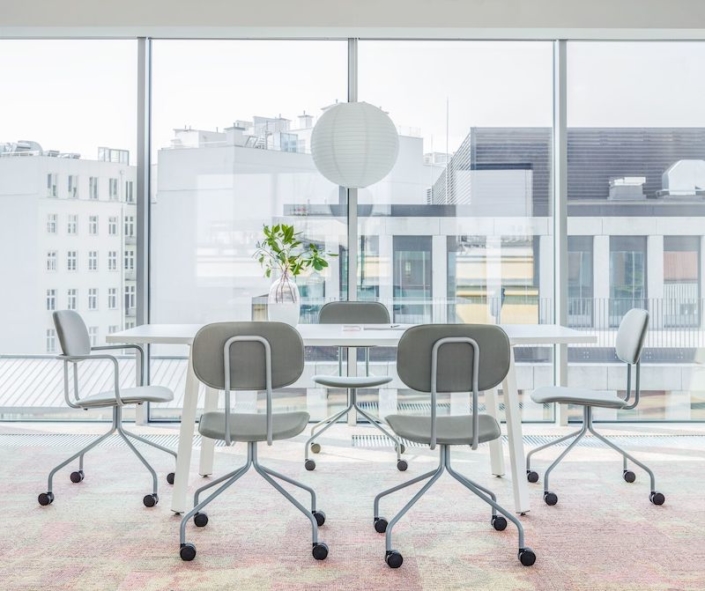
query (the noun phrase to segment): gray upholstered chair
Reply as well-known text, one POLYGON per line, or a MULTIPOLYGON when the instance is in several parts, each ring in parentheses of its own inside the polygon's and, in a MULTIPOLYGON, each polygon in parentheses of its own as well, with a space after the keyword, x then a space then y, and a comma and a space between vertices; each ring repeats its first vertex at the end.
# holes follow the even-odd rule
POLYGON ((630 484, 636 480, 635 473, 628 469, 627 459, 646 471, 650 478, 650 501, 656 505, 662 505, 665 501, 665 496, 656 490, 655 476, 649 468, 600 434, 594 430, 592 409, 596 407, 620 410, 629 410, 638 406, 640 395, 640 359, 646 336, 649 320, 649 312, 641 309, 632 309, 623 318, 618 329, 615 350, 617 357, 626 364, 627 374, 626 398, 622 398, 614 392, 596 391, 580 388, 553 386, 539 388, 532 393, 531 399, 538 404, 550 403, 570 404, 583 406, 583 423, 581 429, 576 432, 534 449, 527 454, 526 461, 527 480, 532 483, 538 482, 539 476, 537 472, 530 470, 530 457, 537 452, 575 437, 572 442, 547 469, 544 476, 544 501, 549 505, 555 505, 558 501, 558 496, 549 489, 549 474, 588 431, 599 440, 603 442, 623 456, 623 479, 630 484), (635 376, 634 398, 631 402, 632 372, 635 376))
MULTIPOLYGON (((320 453, 321 445, 314 441, 337 421, 351 412, 357 412, 367 419, 371 424, 393 441, 397 454, 397 468, 403 472, 408 466, 407 462, 400 457, 405 450, 404 445, 379 423, 379 419, 372 416, 357 404, 357 390, 361 388, 375 388, 391 382, 392 378, 388 376, 369 376, 369 347, 365 347, 365 355, 366 375, 358 377, 342 376, 343 347, 338 348, 338 375, 317 375, 312 378, 315 383, 328 388, 343 388, 348 390, 347 406, 341 411, 332 415, 313 426, 305 448, 305 466, 307 470, 315 470, 316 462, 309 458, 309 450, 314 453, 320 453)), ((319 312, 319 324, 390 324, 390 318, 387 308, 379 302, 339 301, 326 303, 319 312)))
POLYGON ((192 516, 197 527, 205 527, 209 517, 202 511, 206 506, 247 472, 251 467, 307 517, 312 524, 312 553, 315 559, 324 560, 329 552, 326 544, 318 541, 318 528, 325 523, 325 513, 316 509, 316 495, 313 489, 261 465, 257 456, 257 446, 261 441, 271 445, 273 441, 293 438, 303 432, 309 421, 309 414, 305 412, 273 413, 273 389, 283 388, 295 382, 304 370, 304 347, 299 333, 289 325, 279 322, 221 322, 205 326, 196 334, 192 347, 193 369, 199 380, 212 388, 225 392, 225 411, 203 413, 198 429, 202 436, 223 441, 228 445, 237 442, 247 442, 247 459, 245 465, 198 489, 194 497, 194 508, 182 518, 180 529, 180 557, 189 562, 197 556, 195 546, 185 541, 185 528, 192 516), (230 409, 230 391, 264 390, 266 394, 266 413, 233 413, 230 409), (310 512, 281 486, 274 478, 283 481, 307 491, 311 497, 310 512), (204 500, 199 502, 202 492, 224 482, 221 486, 204 500))
MULTIPOLYGON (((170 454, 176 459, 177 453, 127 431, 122 426, 122 410, 125 405, 138 405, 148 402, 162 403, 173 400, 173 393, 169 389, 159 386, 144 386, 144 373, 146 369, 143 349, 136 345, 119 345, 91 347, 89 333, 80 315, 71 310, 55 311, 53 317, 62 352, 58 358, 64 362, 64 391, 66 403, 73 408, 86 410, 100 408, 113 408, 112 426, 109 432, 99 438, 54 468, 49 474, 47 492, 39 494, 38 500, 41 505, 49 505, 54 501, 53 478, 56 472, 78 458, 79 462, 78 470, 71 473, 70 480, 74 483, 79 483, 84 480, 84 454, 112 435, 116 431, 149 471, 153 481, 153 491, 142 499, 146 507, 152 507, 158 503, 158 488, 156 472, 136 448, 130 439, 137 440, 170 454), (113 368, 113 389, 80 397, 78 367, 84 360, 100 360, 111 361, 113 368), (140 356, 141 370, 137 387, 120 388, 119 365, 116 358, 109 354, 93 354, 97 351, 116 350, 135 349, 140 356), (69 379, 69 365, 72 365, 72 380, 69 379), (73 401, 71 397, 71 380, 73 384, 73 401)), ((174 481, 174 472, 168 474, 167 479, 171 485, 174 481)))
POLYGON ((456 472, 451 465, 451 447, 455 445, 476 447, 501 436, 500 426, 492 416, 478 413, 478 393, 499 385, 510 370, 510 344, 507 336, 501 328, 491 325, 439 325, 419 325, 406 330, 399 343, 397 357, 397 369, 399 377, 409 388, 431 394, 431 416, 387 415, 388 424, 398 436, 414 442, 429 445, 431 449, 440 448, 440 459, 438 468, 379 494, 374 499, 374 527, 377 532, 386 534, 385 562, 392 568, 399 568, 404 561, 401 553, 392 548, 392 529, 399 520, 430 488, 445 470, 460 483, 492 507, 490 524, 499 532, 507 528, 507 520, 512 521, 518 529, 519 547, 518 558, 524 566, 531 566, 537 560, 534 552, 524 545, 524 533, 521 523, 509 512, 499 505, 493 492, 456 472), (430 479, 390 522, 380 516, 379 505, 382 497, 427 479, 430 479), (437 393, 470 392, 472 396, 472 415, 437 416, 437 393))

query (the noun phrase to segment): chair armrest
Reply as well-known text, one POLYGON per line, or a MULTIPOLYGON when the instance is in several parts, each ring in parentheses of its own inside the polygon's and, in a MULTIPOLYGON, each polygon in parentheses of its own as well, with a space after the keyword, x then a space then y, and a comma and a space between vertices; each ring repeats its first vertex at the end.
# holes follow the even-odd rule
MULTIPOLYGON (((124 406, 120 396, 119 377, 119 364, 117 358, 111 355, 94 355, 72 356, 62 356, 64 355, 58 357, 66 362, 71 362, 75 363, 87 360, 110 360, 113 364, 114 390, 117 406, 124 406)), ((67 401, 68 403, 68 393, 66 390, 67 401)), ((65 374, 65 379, 67 379, 67 374, 65 374)))
POLYGON ((91 347, 91 351, 115 350, 128 349, 133 349, 137 351, 139 355, 140 364, 139 381, 138 386, 144 386, 146 382, 145 377, 146 368, 145 359, 145 352, 143 346, 136 344, 117 344, 113 345, 106 345, 91 347))

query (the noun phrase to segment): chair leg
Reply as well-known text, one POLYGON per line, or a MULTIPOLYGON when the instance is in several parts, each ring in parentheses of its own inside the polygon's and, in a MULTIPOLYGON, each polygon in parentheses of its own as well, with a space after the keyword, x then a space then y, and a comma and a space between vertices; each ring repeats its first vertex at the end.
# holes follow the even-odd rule
MULTIPOLYGON (((225 475, 220 477, 197 489, 194 495, 194 506, 198 505, 201 494, 207 490, 215 486, 228 479, 232 478, 236 475, 241 472, 244 474, 249 468, 249 464, 247 464, 225 475)), ((242 474, 238 475, 241 476, 242 474)))
POLYGON ((526 470, 528 475, 531 471, 530 466, 530 460, 532 455, 538 452, 565 441, 585 433, 585 426, 579 430, 570 434, 562 437, 556 440, 532 449, 526 454, 526 470))
MULTIPOLYGON (((249 443, 253 450, 253 465, 255 470, 273 487, 293 505, 307 517, 311 523, 312 529, 312 545, 314 549, 314 556, 316 556, 316 547, 319 546, 318 537, 318 523, 315 515, 314 510, 309 511, 276 481, 259 463, 257 459, 257 452, 256 443, 249 443)), ((307 488, 297 482, 296 485, 302 488, 307 488)), ((327 546, 321 544, 325 548, 327 556, 327 546)), ((291 482, 288 478, 287 481, 291 482)))
POLYGON ((370 414, 363 410, 356 404, 354 404, 354 408, 364 417, 376 428, 386 436, 394 442, 397 455, 397 461, 401 462, 402 445, 399 439, 395 436, 390 433, 379 423, 380 419, 372 417, 370 414))
POLYGON ((311 434, 305 445, 305 461, 309 460, 309 451, 314 440, 324 433, 328 429, 334 425, 337 420, 348 413, 352 408, 352 404, 349 404, 345 409, 318 423, 312 427, 311 434), (323 427, 318 433, 314 434, 315 430, 320 427, 323 427))
MULTIPOLYGON (((153 483, 153 491, 152 495, 157 498, 158 485, 158 481, 156 472, 146 459, 142 455, 137 449, 120 427, 118 427, 118 432, 128 446, 147 469, 150 473, 152 477, 153 483)), ((147 504, 148 500, 144 502, 147 504)))
POLYGON ((558 498, 549 491, 549 477, 551 472, 584 436, 587 430, 587 425, 585 422, 583 427, 574 440, 558 457, 549 467, 544 474, 544 498, 548 504, 555 505, 558 498), (555 498, 555 502, 550 502, 555 498), (549 495, 553 495, 553 497, 549 497, 549 495))
POLYGON ((435 475, 440 471, 442 472, 440 465, 436 470, 431 471, 414 478, 399 485, 395 486, 380 493, 374 498, 374 517, 375 521, 379 519, 379 503, 382 497, 383 497, 398 491, 417 483, 430 478, 435 475))
POLYGON ((588 412, 586 413, 587 427, 591 434, 611 448, 619 453, 623 456, 623 469, 625 473, 627 469, 627 459, 643 469, 649 475, 650 481, 650 499, 654 504, 661 505, 665 502, 665 496, 656 490, 656 485, 655 476, 651 469, 618 446, 602 435, 595 431, 592 421, 592 413, 588 406, 588 412))
POLYGON ((160 450, 171 455, 177 460, 177 453, 173 450, 146 439, 133 433, 123 429, 124 434, 136 440, 160 450))
MULTIPOLYGON (((510 521, 517 527, 518 533, 518 544, 519 552, 526 551, 523 526, 517 518, 497 503, 497 498, 495 493, 462 475, 458 473, 452 468, 450 460, 450 448, 446 454, 445 468, 451 476, 485 502, 491 506, 492 512, 492 518, 491 522, 494 526, 497 512, 501 513, 504 517, 510 521)), ((506 521, 502 528, 506 527, 506 521)))
POLYGON ((229 477, 229 480, 205 499, 196 505, 187 513, 183 517, 180 524, 180 555, 183 560, 189 561, 196 557, 195 545, 186 542, 185 528, 189 520, 200 512, 205 507, 246 473, 253 463, 252 442, 248 446, 248 452, 247 463, 238 470, 200 488, 195 494, 195 498, 198 498, 202 492, 229 477))
POLYGON ((277 472, 261 465, 262 464, 256 464, 260 469, 270 475, 299 488, 308 492, 311 497, 311 511, 315 513, 316 511, 316 494, 314 489, 298 481, 277 472))

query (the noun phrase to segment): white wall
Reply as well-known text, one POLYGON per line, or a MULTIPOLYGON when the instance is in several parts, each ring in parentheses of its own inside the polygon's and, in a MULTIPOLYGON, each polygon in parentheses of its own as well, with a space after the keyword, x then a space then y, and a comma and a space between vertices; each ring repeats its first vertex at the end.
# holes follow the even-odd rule
POLYGON ((111 34, 164 36, 189 34, 203 36, 331 35, 352 36, 478 36, 482 37, 535 36, 593 37, 615 36, 624 38, 645 33, 634 30, 645 29, 650 36, 705 37, 705 3, 700 0, 476 0, 336 0, 272 0, 260 2, 213 0, 149 0, 122 0, 118 2, 97 2, 93 0, 36 0, 29 2, 3 0, 0 12, 0 35, 78 34, 111 34))

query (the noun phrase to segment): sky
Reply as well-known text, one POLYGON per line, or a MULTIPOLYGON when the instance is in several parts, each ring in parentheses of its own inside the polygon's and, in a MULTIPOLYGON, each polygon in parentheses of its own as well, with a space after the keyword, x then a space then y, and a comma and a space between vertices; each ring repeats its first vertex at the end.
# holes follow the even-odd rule
MULTIPOLYGON (((359 43, 359 99, 382 107, 402 130, 414 129, 424 137, 424 151, 454 151, 473 126, 551 126, 553 50, 550 42, 363 41, 359 43)), ((157 148, 168 147, 174 128, 224 129, 238 119, 249 119, 255 115, 295 118, 305 111, 318 116, 322 107, 346 98, 347 43, 343 41, 156 41, 153 46, 153 145, 157 148)), ((134 162, 136 143, 136 112, 137 42, 132 40, 0 40, 0 143, 34 139, 47 149, 81 153, 84 158, 96 158, 99 145, 130 150, 134 162)), ((572 42, 568 44, 568 126, 705 126, 705 75, 705 42, 572 42)))

